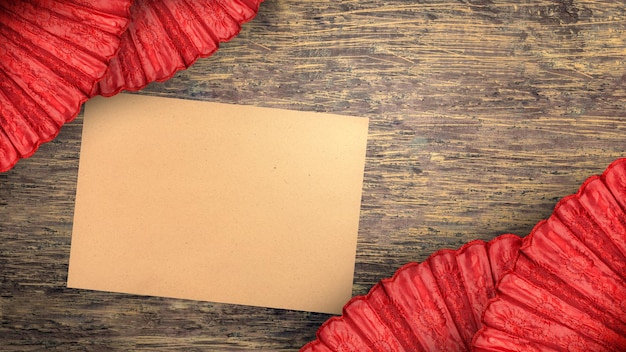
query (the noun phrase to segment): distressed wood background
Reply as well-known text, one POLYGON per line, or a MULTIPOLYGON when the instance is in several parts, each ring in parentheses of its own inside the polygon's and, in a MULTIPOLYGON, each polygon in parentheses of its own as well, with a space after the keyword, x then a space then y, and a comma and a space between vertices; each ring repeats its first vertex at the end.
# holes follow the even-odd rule
MULTIPOLYGON (((423 260, 439 248, 455 248, 475 238, 489 239, 501 233, 527 234, 538 221, 549 216, 558 199, 576 191, 583 179, 604 169, 612 160, 626 155, 626 65, 626 4, 612 0, 341 0, 266 0, 256 20, 245 25, 240 35, 216 53, 166 82, 148 86, 144 94, 302 110, 320 111, 371 118, 353 294, 365 294, 374 283, 393 274, 405 262, 423 260)), ((316 329, 329 315, 66 289, 73 210, 82 125, 80 116, 52 142, 46 144, 33 156, 0 177, 0 351, 101 351, 120 350, 199 351, 252 349, 295 350, 314 338, 316 329)))

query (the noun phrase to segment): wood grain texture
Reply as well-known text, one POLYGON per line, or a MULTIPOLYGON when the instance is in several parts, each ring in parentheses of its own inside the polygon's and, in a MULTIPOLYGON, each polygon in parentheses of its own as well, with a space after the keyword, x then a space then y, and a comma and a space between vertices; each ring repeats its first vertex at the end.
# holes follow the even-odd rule
MULTIPOLYGON (((583 179, 604 169, 611 161, 626 154, 626 5, 618 1, 592 0, 442 0, 434 1, 314 0, 310 1, 266 0, 256 20, 245 25, 240 35, 217 52, 166 82, 151 85, 139 94, 145 94, 370 117, 370 126, 354 287, 354 294, 365 294, 376 281, 391 275, 407 261, 421 261, 439 248, 455 248, 474 238, 488 239, 503 233, 527 234, 537 221, 549 216, 558 199, 576 191, 583 179)), ((104 351, 119 350, 200 351, 260 349, 267 350, 294 350, 315 337, 315 331, 329 315, 65 289, 81 131, 81 118, 64 127, 59 137, 0 177, 0 348, 9 351, 104 351)))

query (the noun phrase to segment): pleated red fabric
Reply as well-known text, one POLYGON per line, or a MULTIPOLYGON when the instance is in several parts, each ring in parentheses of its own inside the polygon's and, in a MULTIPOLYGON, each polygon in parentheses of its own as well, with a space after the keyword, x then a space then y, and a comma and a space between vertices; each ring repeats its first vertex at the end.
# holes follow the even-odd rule
POLYGON ((558 204, 550 218, 538 224, 525 240, 513 270, 504 275, 498 286, 497 297, 488 305, 483 318, 485 326, 477 333, 473 342, 473 350, 478 352, 487 351, 509 352, 518 351, 626 351, 626 159, 620 159, 611 164, 602 175, 589 178, 581 187, 577 194, 565 198, 558 204))
POLYGON ((0 172, 10 170, 18 160, 31 156, 42 143, 52 140, 58 133, 61 126, 75 118, 83 102, 89 98, 96 84, 104 76, 110 60, 119 50, 121 36, 129 23, 130 0, 100 0, 88 1, 74 0, 60 1, 40 0, 0 1, 0 172))
POLYGON ((353 298, 344 308, 342 316, 332 318, 322 325, 317 333, 317 339, 301 348, 302 352, 330 351, 468 351, 475 332, 482 326, 481 316, 489 300, 494 297, 496 282, 512 265, 522 241, 516 235, 502 235, 489 242, 477 240, 469 243, 458 250, 443 250, 434 254, 422 263, 409 263, 400 268, 392 278, 383 280, 372 288, 367 295, 353 298))
POLYGON ((123 90, 136 91, 155 81, 163 81, 169 79, 178 71, 190 67, 198 58, 210 56, 217 50, 221 42, 229 41, 240 32, 241 25, 255 17, 262 0, 134 0, 131 10, 131 24, 123 36, 120 50, 117 56, 111 60, 109 68, 104 78, 92 93, 107 96, 111 96, 123 90))

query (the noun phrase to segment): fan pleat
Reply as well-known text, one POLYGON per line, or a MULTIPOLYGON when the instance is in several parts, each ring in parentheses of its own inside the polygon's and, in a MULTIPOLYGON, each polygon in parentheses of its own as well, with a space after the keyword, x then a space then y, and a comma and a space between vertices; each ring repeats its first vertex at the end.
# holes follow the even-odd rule
MULTIPOLYGON (((3 7, 6 13, 3 22, 9 21, 13 18, 20 18, 24 21, 36 26, 40 35, 53 36, 64 42, 62 48, 80 48, 101 61, 105 61, 115 53, 118 47, 119 35, 124 30, 128 20, 127 17, 121 17, 101 14, 97 11, 91 14, 84 10, 77 11, 77 8, 68 8, 69 5, 62 2, 56 2, 50 7, 43 6, 33 1, 21 1, 18 6, 3 7)), ((41 41, 40 44, 52 47, 45 41, 41 41)), ((96 78, 100 78, 103 73, 98 69, 98 74, 96 78)), ((117 2, 121 4, 128 3, 128 1, 122 2, 117 2)), ((19 26, 16 30, 21 31, 19 26)))
MULTIPOLYGON (((7 125, 1 125, 5 132, 19 134, 24 133, 28 134, 30 130, 34 130, 40 138, 44 139, 55 134, 59 127, 34 100, 29 97, 27 92, 12 77, 7 74, 6 66, 1 59, 0 62, 0 91, 3 104, 2 105, 1 115, 3 120, 7 121, 7 125), (19 120, 23 120, 30 127, 27 131, 18 129, 16 124, 20 124, 19 120), (14 131, 11 127, 15 128, 14 131)), ((25 145, 24 148, 31 149, 32 145, 25 145)), ((0 165, 3 165, 3 159, 0 159, 0 165)))
MULTIPOLYGON (((626 334, 626 325, 613 315, 607 315, 604 309, 595 304, 591 304, 586 296, 576 290, 572 290, 566 282, 556 274, 548 272, 539 266, 535 264, 525 256, 520 256, 516 264, 514 273, 519 276, 525 278, 530 282, 562 300, 568 303, 568 305, 577 310, 582 311, 597 320, 604 321, 606 326, 610 327, 621 334, 626 334)), ((506 293, 498 291, 499 296, 506 293)))
POLYGON ((445 350, 458 351, 464 351, 464 343, 456 327, 441 295, 437 287, 436 281, 428 267, 424 265, 416 265, 399 273, 396 279, 388 284, 394 293, 391 298, 396 304, 402 307, 405 313, 413 334, 419 339, 423 348, 428 351, 441 351, 445 350))
MULTIPOLYGON (((184 68, 191 64, 199 55, 203 55, 202 47, 198 48, 190 37, 196 35, 196 28, 199 24, 193 15, 187 8, 187 4, 183 1, 175 5, 171 2, 167 1, 152 1, 152 6, 163 24, 163 28, 167 28, 168 36, 172 43, 176 43, 176 54, 180 60, 174 70, 179 70, 184 68)), ((201 33, 198 35, 206 36, 206 33, 201 33)))
MULTIPOLYGON (((4 142, 0 148, 5 155, 0 155, 1 160, 13 160, 21 155, 26 155, 31 152, 32 146, 36 144, 39 139, 44 139, 49 136, 53 135, 58 127, 46 119, 41 124, 37 125, 37 131, 33 128, 33 124, 28 121, 27 118, 21 111, 24 107, 17 108, 14 102, 5 94, 6 90, 1 87, 5 84, 0 83, 0 104, 4 113, 0 115, 0 130, 4 132, 0 139, 4 142)), ((9 83, 9 79, 4 74, 0 73, 2 80, 6 79, 9 83)), ((27 116, 32 118, 32 114, 27 116)))
MULTIPOLYGON (((109 31, 112 33, 117 33, 119 29, 123 30, 126 25, 128 17, 128 11, 130 4, 127 0, 70 0, 66 2, 74 3, 75 5, 93 10, 96 13, 101 14, 106 17, 111 17, 112 22, 110 22, 111 28, 117 28, 109 31)), ((86 20, 90 19, 87 16, 86 20)))
MULTIPOLYGON (((121 87, 125 85, 129 90, 138 90, 147 85, 149 81, 146 77, 143 69, 136 69, 142 66, 140 56, 131 35, 134 31, 134 23, 131 22, 127 31, 124 32, 121 38, 121 43, 128 43, 124 46, 125 50, 120 50, 117 55, 110 60, 108 69, 104 77, 96 87, 96 89, 91 95, 96 95, 98 91, 104 87, 121 87)), ((102 90, 101 95, 111 95, 117 92, 110 91, 111 94, 104 94, 107 92, 102 90)))
POLYGON ((347 307, 347 319, 332 321, 331 326, 332 334, 321 334, 320 337, 331 350, 343 350, 374 351, 387 349, 391 351, 404 351, 399 341, 393 337, 391 330, 379 316, 366 300, 357 300, 349 307, 347 307))
POLYGON ((607 170, 604 175, 604 181, 614 198, 621 207, 622 211, 626 211, 626 162, 616 162, 611 164, 607 170))
POLYGON ((455 251, 442 251, 437 255, 430 258, 426 261, 429 265, 437 281, 437 286, 444 299, 446 307, 452 318, 452 322, 456 325, 456 329, 465 343, 471 340, 474 333, 478 328, 478 322, 475 318, 467 289, 464 284, 465 280, 463 277, 466 272, 462 272, 459 265, 456 264, 458 259, 461 263, 463 259, 457 257, 455 251))
MULTIPOLYGON (((572 334, 593 340, 599 345, 602 345, 604 341, 613 341, 618 342, 619 350, 626 350, 626 339, 618 333, 605 325, 600 321, 583 310, 577 309, 569 305, 568 302, 551 293, 514 273, 507 276, 500 282, 500 286, 505 293, 501 296, 508 301, 513 301, 522 306, 534 314, 539 315, 543 318, 551 321, 551 326, 558 324, 567 330, 572 334), (541 295, 537 295, 538 291, 541 295)), ((525 314, 521 316, 528 318, 525 314)))
MULTIPOLYGON (((39 6, 37 1, 22 1, 26 4, 31 3, 30 11, 26 11, 31 21, 41 18, 43 13, 48 13, 56 18, 62 26, 46 27, 45 31, 40 30, 40 34, 51 33, 56 37, 65 39, 66 43, 82 47, 84 51, 89 51, 90 55, 102 61, 106 62, 108 58, 116 52, 118 45, 113 46, 109 45, 109 41, 119 42, 119 33, 125 29, 128 22, 128 15, 120 10, 129 2, 125 1, 111 1, 112 4, 118 3, 115 7, 109 7, 110 11, 119 12, 116 14, 104 12, 90 4, 88 8, 83 4, 78 4, 67 1, 54 3, 54 7, 39 6), (95 34, 95 38, 89 38, 84 34, 95 34), (68 32, 67 28, 74 29, 68 32), (101 39, 100 42, 94 39, 101 39)), ((23 5, 20 9, 26 9, 23 5)), ((101 75, 102 71, 97 71, 101 75)))
MULTIPOLYGON (((259 8, 260 4, 263 0, 216 0, 216 1, 232 18, 241 23, 246 22, 252 19, 256 14, 259 8)), ((196 0, 190 0, 193 1, 198 1, 196 0)))
POLYGON ((482 335, 474 339, 472 351, 477 352, 563 352, 563 350, 551 348, 540 342, 539 343, 520 337, 507 334, 503 332, 493 336, 486 336, 482 335))
POLYGON ((592 181, 587 183, 586 187, 579 197, 579 201, 587 211, 593 218, 596 224, 611 240, 618 248, 625 259, 626 257, 626 215, 622 209, 613 197, 612 193, 608 190, 600 178, 594 178, 592 181))
POLYGON ((16 93, 22 93, 12 97, 19 100, 17 105, 21 107, 26 100, 30 100, 46 113, 35 117, 37 120, 48 119, 52 119, 59 128, 72 116, 71 112, 74 110, 78 111, 78 104, 73 97, 85 95, 76 87, 61 78, 55 79, 57 74, 46 65, 36 60, 23 60, 24 57, 29 57, 30 52, 18 45, 14 45, 7 48, 7 52, 4 60, 0 60, 0 68, 21 91, 13 91, 16 93), (54 95, 49 93, 54 91, 54 95))
MULTIPOLYGON (((215 40, 215 44, 219 46, 219 42, 225 42, 230 40, 238 34, 241 28, 240 24, 248 20, 248 18, 241 17, 237 18, 232 17, 230 13, 225 9, 223 4, 217 1, 205 2, 194 0, 189 0, 190 4, 192 4, 199 17, 205 18, 205 27, 212 35, 215 40)), ((229 2, 233 4, 237 2, 229 2)))
MULTIPOLYGON (((605 346, 590 340, 577 331, 556 323, 552 320, 536 313, 527 307, 521 305, 514 301, 497 300, 489 306, 489 310, 490 314, 485 316, 484 323, 496 327, 513 336, 517 336, 532 342, 537 346, 541 346, 541 350, 545 348, 561 351, 608 351, 605 346), (579 349, 584 346, 585 349, 579 349)), ((525 351, 521 345, 519 351, 525 351)))
POLYGON ((378 315, 375 310, 367 300, 361 300, 347 308, 347 317, 346 321, 350 322, 352 326, 358 330, 361 336, 365 337, 368 345, 375 351, 383 350, 394 351, 405 351, 401 344, 393 335, 393 331, 383 321, 378 315))
POLYGON ((623 260, 623 256, 614 242, 608 237, 606 233, 599 228, 594 221, 592 215, 588 213, 576 197, 572 197, 569 201, 562 203, 556 208, 554 213, 562 223, 567 223, 570 231, 592 252, 606 265, 611 268, 614 272, 622 277, 626 276, 626 261, 623 260))
POLYGON ((471 332, 472 336, 467 337, 466 341, 470 342, 473 335, 481 325, 481 314, 488 301, 492 296, 494 292, 494 283, 491 273, 491 267, 485 245, 476 245, 466 246, 462 248, 456 258, 463 283, 463 290, 464 294, 468 299, 470 305, 464 320, 473 321, 471 328, 471 332))
POLYGON ((412 334, 407 315, 405 311, 394 303, 390 297, 390 293, 388 293, 383 285, 384 282, 390 280, 383 280, 383 282, 376 285, 367 296, 369 302, 377 313, 393 333, 394 338, 400 343, 404 350, 409 351, 425 351, 422 347, 416 335, 412 334))
POLYGON ((94 83, 88 83, 94 79, 94 72, 103 72, 107 68, 106 63, 96 59, 92 56, 88 55, 80 50, 70 51, 64 49, 68 44, 57 37, 44 33, 38 33, 37 29, 29 23, 23 22, 11 21, 14 26, 21 26, 21 32, 19 33, 4 25, 0 25, 0 33, 6 38, 5 42, 11 42, 12 46, 18 46, 23 48, 23 52, 29 52, 31 60, 35 60, 49 68, 56 75, 62 80, 66 82, 71 82, 84 93, 89 91, 94 83), (90 67, 87 69, 81 70, 76 67, 90 67), (42 40, 44 43, 37 43, 42 40))
MULTIPOLYGON (((567 230, 566 226, 555 219, 546 223, 535 231, 533 236, 527 247, 522 247, 522 251, 542 268, 556 274, 573 290, 586 297, 589 303, 611 312, 613 307, 610 303, 615 296, 611 296, 604 288, 614 286, 624 286, 622 280, 617 276, 567 230)), ((626 286, 611 293, 620 295, 621 299, 626 299, 626 286)))
POLYGON ((343 346, 350 346, 350 350, 360 350, 366 352, 372 351, 367 345, 367 343, 360 335, 358 329, 357 329, 344 320, 338 320, 331 323, 333 334, 323 334, 319 337, 330 350, 339 350, 343 349, 343 346))
MULTIPOLYGON (((518 250, 522 245, 523 242, 521 238, 515 235, 509 235, 503 235, 499 236, 487 243, 489 262, 491 269, 493 282, 495 286, 502 276, 514 266, 518 255, 518 250)), ((493 296, 493 292, 488 292, 489 296, 493 296)))
MULTIPOLYGON (((147 5, 148 0, 135 0, 134 6, 131 9, 131 19, 133 26, 128 29, 133 45, 136 49, 141 63, 141 67, 148 82, 149 81, 155 81, 158 77, 167 75, 167 70, 164 66, 168 65, 178 56, 173 48, 169 38, 163 34, 164 29, 153 8, 147 5)), ((123 42, 120 50, 125 50, 125 46, 123 42)))

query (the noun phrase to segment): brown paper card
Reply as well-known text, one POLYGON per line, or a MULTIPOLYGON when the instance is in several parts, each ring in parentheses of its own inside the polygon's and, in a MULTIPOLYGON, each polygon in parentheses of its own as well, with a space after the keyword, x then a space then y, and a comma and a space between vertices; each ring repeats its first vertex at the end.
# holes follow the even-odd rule
POLYGON ((125 94, 110 98, 95 98, 86 104, 67 287, 340 314, 342 306, 351 298, 367 135, 368 121, 364 118, 125 94))

